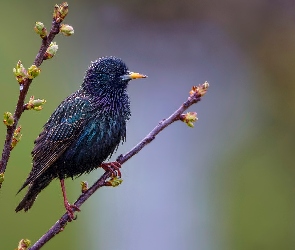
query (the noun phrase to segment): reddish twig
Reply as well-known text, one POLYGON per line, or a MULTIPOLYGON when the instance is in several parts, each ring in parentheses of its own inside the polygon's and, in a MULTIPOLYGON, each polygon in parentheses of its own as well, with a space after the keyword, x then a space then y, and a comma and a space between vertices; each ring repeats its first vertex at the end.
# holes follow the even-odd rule
MULTIPOLYGON (((153 141, 158 134, 167 127, 174 122, 180 120, 186 122, 183 117, 187 115, 182 114, 191 106, 196 103, 200 101, 202 96, 205 94, 209 86, 210 85, 206 82, 203 84, 193 88, 190 93, 190 96, 187 101, 182 104, 171 116, 166 119, 163 119, 145 138, 132 149, 124 155, 120 155, 117 160, 121 165, 123 164, 140 151, 148 144, 153 141)), ((57 234, 62 231, 63 231, 67 223, 71 220, 68 215, 68 213, 66 213, 35 243, 31 248, 30 246, 29 250, 37 250, 39 249, 50 240, 57 234)), ((115 186, 119 184, 112 184, 111 181, 107 181, 111 176, 111 172, 105 172, 91 187, 86 190, 83 190, 83 192, 74 204, 78 209, 87 200, 100 188, 104 186, 115 186)))

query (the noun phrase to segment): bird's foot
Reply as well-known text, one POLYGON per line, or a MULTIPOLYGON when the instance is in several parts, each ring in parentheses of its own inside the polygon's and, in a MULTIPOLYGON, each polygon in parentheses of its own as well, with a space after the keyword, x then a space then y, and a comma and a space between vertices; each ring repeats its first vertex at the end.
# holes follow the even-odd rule
POLYGON ((75 210, 76 211, 80 211, 79 212, 81 211, 76 205, 72 204, 69 203, 67 198, 66 193, 64 179, 60 179, 60 182, 62 190, 63 197, 64 201, 64 205, 66 210, 69 217, 69 221, 75 220, 77 218, 74 215, 75 210))
POLYGON ((76 205, 72 204, 68 203, 70 202, 65 202, 64 205, 66 209, 67 213, 69 217, 69 221, 76 220, 77 216, 74 216, 74 212, 76 211, 80 212, 81 211, 76 205))
POLYGON ((114 176, 117 176, 121 178, 121 171, 120 173, 121 164, 119 162, 115 161, 113 162, 103 163, 99 166, 102 168, 106 171, 111 173, 113 177, 114 176))

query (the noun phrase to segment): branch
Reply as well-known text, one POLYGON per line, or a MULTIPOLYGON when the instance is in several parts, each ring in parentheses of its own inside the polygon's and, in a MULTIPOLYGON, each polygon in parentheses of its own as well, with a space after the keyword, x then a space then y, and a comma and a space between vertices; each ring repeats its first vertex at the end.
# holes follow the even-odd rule
MULTIPOLYGON (((37 22, 35 28, 36 33, 39 34, 42 39, 41 46, 32 66, 27 70, 23 66, 19 60, 16 68, 14 71, 16 78, 20 85, 19 96, 16 106, 15 111, 13 115, 8 112, 5 113, 6 117, 4 117, 4 122, 7 127, 6 139, 5 140, 0 163, 0 189, 2 183, 4 180, 4 175, 10 155, 11 151, 14 147, 16 143, 13 146, 14 135, 17 130, 20 139, 20 127, 17 128, 18 123, 23 113, 26 109, 25 100, 30 86, 33 80, 40 72, 39 68, 43 61, 44 60, 52 58, 56 52, 57 48, 57 44, 53 44, 54 46, 50 47, 52 42, 55 37, 60 31, 65 35, 69 35, 69 27, 71 26, 65 25, 61 25, 61 23, 67 14, 68 12, 68 3, 63 3, 60 5, 56 5, 54 10, 52 24, 49 34, 47 35, 46 29, 43 24, 44 23, 37 22), (9 122, 5 118, 8 118, 9 122)), ((35 110, 40 110, 41 108, 39 104, 39 108, 35 109, 38 106, 33 107, 35 110)), ((71 30, 72 34, 74 32, 71 30)))
MULTIPOLYGON (((204 84, 198 86, 194 86, 191 91, 187 101, 186 101, 169 117, 160 121, 158 125, 139 143, 132 149, 124 155, 120 155, 117 160, 121 165, 123 164, 136 154, 140 152, 144 147, 154 140, 157 135, 168 126, 176 121, 181 121, 186 122, 188 126, 193 127, 193 122, 197 120, 196 113, 190 112, 183 114, 189 107, 196 103, 200 101, 202 96, 206 94, 209 85, 206 81, 204 84)), ((96 192, 100 188, 104 186, 116 186, 120 184, 120 179, 114 177, 107 181, 111 176, 111 172, 105 172, 91 187, 85 190, 83 188, 83 192, 74 204, 78 208, 96 192)), ((63 231, 67 223, 71 221, 67 212, 28 250, 38 250, 58 233, 63 231)))

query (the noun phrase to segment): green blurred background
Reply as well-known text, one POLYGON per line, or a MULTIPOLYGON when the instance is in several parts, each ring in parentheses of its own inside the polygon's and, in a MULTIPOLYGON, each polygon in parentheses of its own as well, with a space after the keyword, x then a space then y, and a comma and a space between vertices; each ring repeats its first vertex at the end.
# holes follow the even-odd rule
MULTIPOLYGON (((102 188, 83 206, 77 221, 68 225, 65 230, 42 249, 109 249, 134 250, 157 249, 214 250, 295 249, 295 179, 294 156, 295 138, 294 134, 295 54, 295 2, 290 0, 235 0, 133 1, 69 1, 70 11, 65 22, 75 27, 75 35, 71 37, 58 36, 55 41, 59 44, 58 54, 51 60, 44 62, 41 75, 34 81, 29 94, 48 101, 41 112, 26 112, 20 122, 23 134, 22 140, 12 153, 0 194, 1 227, 0 232, 0 249, 15 249, 20 238, 29 238, 33 243, 55 223, 64 212, 59 182, 55 181, 41 194, 32 209, 27 213, 15 213, 14 209, 24 194, 15 195, 31 168, 31 152, 34 140, 51 113, 62 100, 80 86, 84 73, 90 62, 101 56, 112 55, 123 58, 131 70, 147 74, 149 79, 130 83, 129 90, 132 104, 132 118, 128 124, 127 142, 119 148, 117 155, 126 152, 148 133, 160 120, 168 116, 185 100, 192 85, 210 81, 210 90, 202 101, 190 110, 198 112, 199 120, 193 130, 179 122, 172 125, 159 135, 155 141, 123 166, 123 184, 116 188, 102 188)), ((1 23, 0 56, 1 80, 1 112, 13 112, 18 95, 18 85, 11 70, 20 58, 26 67, 31 66, 41 42, 33 30, 35 21, 42 21, 50 28, 52 9, 56 1, 15 1, 1 1, 0 15, 1 23)), ((80 193, 80 180, 87 180, 91 185, 103 172, 98 170, 88 175, 66 182, 70 201, 74 201, 80 193)), ((1 126, 0 141, 5 141, 5 126, 1 126)))

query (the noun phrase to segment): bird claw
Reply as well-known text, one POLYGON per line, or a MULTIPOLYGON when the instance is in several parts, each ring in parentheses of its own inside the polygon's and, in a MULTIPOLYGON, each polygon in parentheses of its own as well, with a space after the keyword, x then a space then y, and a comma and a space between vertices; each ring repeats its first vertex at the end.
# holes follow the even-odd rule
POLYGON ((75 220, 77 219, 77 215, 75 216, 74 217, 74 212, 76 211, 80 212, 81 211, 76 205, 72 204, 71 204, 67 202, 67 203, 64 204, 68 215, 69 217, 69 221, 75 220))
POLYGON ((119 162, 115 161, 113 162, 103 163, 99 166, 102 168, 107 172, 109 172, 113 175, 111 176, 117 176, 121 178, 121 170, 120 172, 121 164, 119 162))

